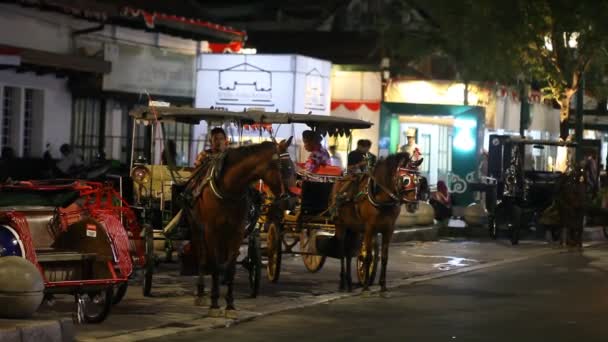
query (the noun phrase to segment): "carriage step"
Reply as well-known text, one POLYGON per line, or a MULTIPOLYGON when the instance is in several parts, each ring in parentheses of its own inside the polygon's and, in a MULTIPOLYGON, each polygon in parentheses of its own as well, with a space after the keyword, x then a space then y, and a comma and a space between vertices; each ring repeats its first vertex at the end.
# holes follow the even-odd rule
POLYGON ((45 252, 37 251, 37 258, 38 262, 52 262, 71 261, 75 261, 92 260, 96 259, 97 254, 93 253, 81 253, 69 251, 51 251, 45 252))

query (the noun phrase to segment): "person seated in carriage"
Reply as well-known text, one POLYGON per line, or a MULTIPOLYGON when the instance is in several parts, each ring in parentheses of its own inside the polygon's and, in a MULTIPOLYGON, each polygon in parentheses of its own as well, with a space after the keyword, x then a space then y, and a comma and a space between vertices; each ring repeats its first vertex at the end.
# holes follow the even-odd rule
POLYGON ((318 133, 311 130, 304 131, 302 136, 305 150, 310 153, 306 161, 303 166, 305 170, 311 173, 316 173, 323 166, 330 165, 330 156, 327 150, 321 145, 322 137, 318 133))

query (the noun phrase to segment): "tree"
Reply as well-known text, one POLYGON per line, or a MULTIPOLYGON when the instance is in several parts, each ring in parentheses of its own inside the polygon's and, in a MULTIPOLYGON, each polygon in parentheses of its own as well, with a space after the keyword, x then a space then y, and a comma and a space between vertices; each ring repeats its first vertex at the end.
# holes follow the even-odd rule
POLYGON ((608 2, 604 0, 598 1, 578 1, 556 0, 528 1, 518 0, 516 9, 522 19, 518 27, 517 33, 522 39, 518 45, 519 55, 523 65, 529 70, 531 76, 544 82, 543 92, 545 96, 556 101, 560 107, 562 127, 562 137, 568 134, 566 128, 570 113, 570 105, 584 74, 590 70, 587 86, 597 97, 605 98, 606 93, 603 76, 608 60, 608 25, 599 14, 608 10, 608 2))
POLYGON ((417 3, 413 0, 401 0, 411 6, 420 8, 430 16, 436 29, 426 31, 424 37, 409 41, 399 34, 400 29, 394 26, 388 31, 388 44, 393 45, 394 59, 408 50, 410 60, 423 58, 430 52, 447 56, 463 81, 488 81, 512 84, 523 75, 529 81, 541 81, 545 97, 556 101, 561 109, 561 120, 563 128, 567 127, 570 104, 584 72, 586 76, 587 88, 598 98, 606 98, 605 74, 608 64, 608 24, 600 13, 608 13, 608 0, 533 0, 496 1, 492 0, 427 0, 417 3), (420 54, 412 56, 411 51, 420 51, 420 54))

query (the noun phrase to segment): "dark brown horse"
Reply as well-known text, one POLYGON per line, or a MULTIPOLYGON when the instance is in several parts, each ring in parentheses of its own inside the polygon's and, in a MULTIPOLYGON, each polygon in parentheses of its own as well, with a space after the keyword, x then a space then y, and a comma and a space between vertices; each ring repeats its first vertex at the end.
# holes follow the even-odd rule
POLYGON ((203 274, 211 274, 212 280, 210 316, 218 316, 220 311, 218 303, 220 278, 223 274, 223 283, 227 285, 226 302, 226 317, 232 317, 235 313, 233 290, 233 283, 239 250, 244 238, 248 211, 250 207, 248 196, 251 183, 261 178, 279 199, 285 194, 280 168, 278 145, 272 142, 262 142, 264 143, 227 150, 221 163, 211 162, 207 172, 195 171, 190 188, 197 189, 192 211, 193 229, 192 236, 193 250, 199 262, 199 278, 196 304, 203 304, 205 294, 203 274))
POLYGON ((561 225, 561 245, 565 246, 582 248, 582 238, 584 226, 584 221, 586 197, 586 174, 581 167, 575 168, 561 176, 558 183, 557 200, 556 202, 561 225))
MULTIPOLYGON (((382 291, 386 291, 386 273, 389 245, 394 229, 396 220, 404 203, 409 212, 415 212, 417 205, 418 180, 416 170, 404 168, 408 165, 415 169, 419 166, 422 160, 411 163, 409 153, 399 153, 379 160, 370 175, 364 175, 358 183, 358 195, 351 201, 340 206, 335 224, 339 251, 341 258, 340 289, 352 291, 351 264, 351 252, 345 250, 345 242, 348 231, 357 234, 363 234, 364 251, 372 251, 373 238, 378 234, 382 234, 382 242, 380 284, 382 291)), ((363 291, 368 291, 370 283, 370 267, 372 259, 371 254, 367 253, 363 257, 364 261, 365 279, 363 285, 363 291)), ((334 188, 334 195, 341 186, 338 182, 334 188)))

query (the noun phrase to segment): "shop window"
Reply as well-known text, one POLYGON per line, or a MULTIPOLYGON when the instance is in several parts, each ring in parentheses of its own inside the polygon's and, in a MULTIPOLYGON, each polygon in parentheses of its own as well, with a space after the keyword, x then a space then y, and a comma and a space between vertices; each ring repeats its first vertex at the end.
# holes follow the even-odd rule
POLYGON ((427 175, 427 178, 430 170, 431 159, 430 155, 431 147, 431 135, 429 134, 421 134, 421 141, 420 143, 422 152, 421 157, 424 158, 421 167, 421 172, 427 175))
POLYGON ((34 108, 34 89, 26 89, 25 92, 24 102, 23 121, 23 157, 30 157, 32 150, 32 140, 34 108))
POLYGON ((446 126, 439 126, 438 149, 438 165, 437 180, 447 181, 449 173, 451 170, 451 153, 452 139, 450 133, 449 135, 450 128, 446 126))
POLYGON ((4 87, 2 94, 2 115, 1 138, 1 147, 15 147, 15 141, 16 133, 15 125, 18 124, 18 110, 19 112, 18 98, 19 88, 11 87, 4 87))
POLYGON ((89 98, 80 98, 74 100, 72 118, 72 143, 74 150, 82 156, 86 162, 91 162, 96 156, 100 148, 101 139, 100 138, 100 132, 102 132, 101 101, 97 99, 89 98))

